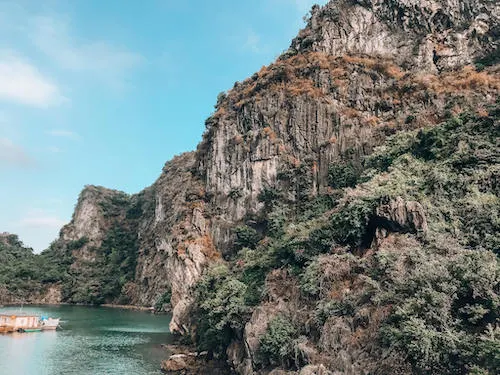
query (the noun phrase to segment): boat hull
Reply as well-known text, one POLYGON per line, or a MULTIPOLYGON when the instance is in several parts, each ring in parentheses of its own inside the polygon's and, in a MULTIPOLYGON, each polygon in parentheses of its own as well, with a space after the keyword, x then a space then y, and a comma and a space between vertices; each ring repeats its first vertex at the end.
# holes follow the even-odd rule
POLYGON ((9 333, 14 332, 14 331, 13 327, 7 326, 0 326, 0 333, 9 333))
POLYGON ((20 329, 21 332, 29 333, 36 332, 40 332, 43 330, 40 328, 28 328, 24 329, 20 329))
POLYGON ((42 331, 54 331, 59 327, 55 326, 44 326, 40 329, 42 329, 42 331))

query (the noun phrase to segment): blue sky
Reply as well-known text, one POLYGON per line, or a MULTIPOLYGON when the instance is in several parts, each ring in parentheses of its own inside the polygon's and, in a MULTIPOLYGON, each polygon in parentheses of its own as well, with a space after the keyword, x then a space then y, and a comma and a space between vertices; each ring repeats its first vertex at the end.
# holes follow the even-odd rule
POLYGON ((166 161, 176 154, 195 149, 204 129, 204 121, 213 110, 217 95, 271 62, 284 50, 303 25, 302 18, 314 3, 327 2, 310 0, 182 0, 105 1, 91 0, 20 0, 0 1, 0 230, 19 234, 22 240, 37 251, 44 249, 57 235, 62 225, 69 221, 79 193, 85 184, 93 184, 135 193, 154 182, 166 161))

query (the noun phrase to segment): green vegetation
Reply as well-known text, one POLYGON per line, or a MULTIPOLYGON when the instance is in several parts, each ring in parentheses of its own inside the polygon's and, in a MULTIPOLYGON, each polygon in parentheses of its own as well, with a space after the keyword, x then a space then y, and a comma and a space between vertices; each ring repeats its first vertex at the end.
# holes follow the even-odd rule
POLYGON ((169 287, 156 301, 154 307, 154 311, 157 312, 168 311, 170 308, 172 293, 170 288, 169 287))
MULTIPOLYGON (((372 270, 383 276, 377 279, 378 285, 390 285, 390 289, 383 287, 378 299, 393 306, 393 311, 381 328, 380 336, 384 345, 406 353, 416 373, 449 374, 463 374, 474 367, 486 373, 494 374, 500 367, 500 344, 498 327, 494 329, 500 317, 500 297, 498 288, 500 279, 500 266, 497 258, 491 253, 466 250, 438 249, 446 252, 445 256, 435 254, 433 249, 412 249, 412 253, 403 253, 406 260, 413 262, 412 267, 407 269, 404 278, 390 273, 397 259, 393 259, 380 267, 380 263, 372 270)), ((377 257, 387 257, 388 254, 381 253, 377 257)))
POLYGON ((260 351, 262 356, 274 365, 282 365, 287 366, 292 362, 294 355, 294 341, 299 337, 299 331, 290 321, 283 316, 278 316, 269 323, 267 331, 260 339, 260 351))
POLYGON ((32 248, 26 248, 16 235, 8 235, 10 236, 0 238, 0 300, 7 302, 11 300, 18 301, 27 301, 44 292, 45 287, 51 284, 63 281, 67 276, 67 270, 71 261, 71 255, 57 253, 57 249, 49 250, 39 255, 34 254, 32 248))
POLYGON ((237 249, 241 249, 247 247, 252 249, 256 247, 261 237, 258 232, 254 229, 248 226, 240 226, 233 229, 236 237, 235 241, 235 245, 237 249))
MULTIPOLYGON (((264 302, 267 306, 280 305, 271 315, 267 327, 260 337, 259 365, 296 369, 315 356, 332 360, 331 367, 340 372, 393 373, 424 375, 494 375, 500 367, 500 190, 498 186, 500 157, 500 106, 493 106, 487 115, 466 113, 435 126, 396 134, 363 162, 363 168, 344 162, 331 165, 328 176, 329 192, 318 196, 311 192, 313 162, 295 163, 280 171, 278 185, 264 190, 258 195, 264 209, 233 229, 234 239, 230 260, 212 264, 194 288, 195 305, 192 314, 198 348, 223 356, 232 340, 242 340, 244 328, 256 306, 264 302), (381 217, 379 207, 396 201, 419 203, 427 223, 426 231, 407 230, 397 225, 386 225, 391 219, 381 217)), ((23 246, 15 235, 0 241, 0 290, 23 299, 51 283, 61 283, 65 301, 96 304, 107 302, 127 303, 126 286, 133 279, 138 255, 136 228, 145 204, 141 201, 132 202, 124 194, 103 199, 100 205, 110 228, 98 248, 85 238, 67 243, 59 241, 39 256, 23 246), (75 257, 77 252, 85 252, 85 256, 75 257)), ((159 311, 170 301, 171 291, 166 289, 155 303, 159 311)))
POLYGON ((419 375, 494 375, 500 367, 500 228, 499 168, 500 106, 493 106, 487 115, 462 114, 439 125, 419 130, 397 133, 365 160, 363 173, 347 162, 330 166, 329 181, 334 193, 315 197, 298 190, 293 201, 286 193, 309 181, 308 169, 301 166, 280 171, 280 187, 264 190, 259 198, 266 206, 254 223, 259 232, 247 226, 237 228, 234 259, 211 270, 197 287, 199 340, 204 348, 222 354, 231 339, 241 338, 242 329, 254 307, 266 297, 268 288, 280 287, 265 277, 274 269, 283 268, 298 281, 301 314, 291 308, 271 321, 260 341, 261 364, 295 368, 298 340, 304 339, 310 349, 333 358, 335 370, 351 372, 354 365, 370 374, 385 368, 386 373, 397 373, 403 366, 409 373, 419 375), (396 225, 383 228, 393 232, 386 240, 379 238, 379 247, 373 247, 377 219, 376 208, 399 197, 406 202, 415 201, 422 205, 428 224, 426 233, 406 233, 396 225), (342 331, 342 349, 351 355, 336 363, 334 337, 327 334, 342 331), (296 327, 309 327, 302 333, 296 327))
POLYGON ((21 301, 27 301, 43 294, 49 285, 56 284, 61 287, 63 301, 67 302, 89 304, 115 303, 124 304, 129 303, 125 290, 127 283, 133 281, 135 272, 138 251, 136 233, 136 225, 143 212, 144 200, 141 196, 133 202, 124 193, 110 194, 102 194, 98 203, 110 227, 98 248, 85 237, 70 241, 58 240, 51 244, 49 248, 38 255, 33 254, 32 250, 25 248, 15 235, 0 239, 0 290, 5 290, 0 297, 3 300, 14 298, 21 301))
POLYGON ((197 341, 200 350, 209 350, 218 353, 223 352, 234 335, 240 335, 244 327, 244 324, 248 317, 249 310, 245 303, 246 285, 235 278, 227 267, 222 264, 216 264, 209 269, 197 286, 195 292, 198 303, 197 310, 197 316, 199 320, 199 325, 197 341))
POLYGON ((328 178, 330 186, 336 189, 346 188, 349 187, 353 187, 356 185, 359 178, 359 170, 351 163, 347 163, 344 162, 332 164, 329 168, 328 178))
POLYGON ((94 259, 87 261, 79 261, 78 267, 75 267, 69 271, 70 278, 64 282, 65 294, 65 299, 73 303, 98 304, 113 302, 121 304, 127 304, 128 300, 122 292, 123 287, 134 278, 137 256, 137 241, 135 232, 123 226, 114 225, 107 233, 100 247, 90 249, 94 255, 94 259))

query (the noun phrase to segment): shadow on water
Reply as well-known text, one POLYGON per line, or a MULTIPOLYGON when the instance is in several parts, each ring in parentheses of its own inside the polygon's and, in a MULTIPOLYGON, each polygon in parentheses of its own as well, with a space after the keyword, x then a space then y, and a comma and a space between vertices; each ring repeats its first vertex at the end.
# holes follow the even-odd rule
MULTIPOLYGON (((166 353, 161 345, 173 342, 168 330, 170 315, 154 315, 148 312, 101 307, 71 306, 24 306, 23 312, 62 318, 62 329, 50 332, 18 333, 0 335, 0 375, 69 375, 73 374, 84 375, 104 374, 109 375, 122 374, 160 374, 159 368, 161 360, 165 359, 166 353)), ((14 314, 19 311, 19 307, 0 308, 0 313, 14 314)))

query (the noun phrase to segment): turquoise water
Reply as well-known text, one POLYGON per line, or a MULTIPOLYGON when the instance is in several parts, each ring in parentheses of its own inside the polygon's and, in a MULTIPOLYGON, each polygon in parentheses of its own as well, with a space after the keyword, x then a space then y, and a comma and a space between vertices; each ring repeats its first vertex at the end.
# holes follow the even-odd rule
MULTIPOLYGON (((171 342, 171 336, 168 331, 170 317, 166 315, 154 315, 148 312, 99 307, 69 306, 28 306, 24 306, 23 311, 62 319, 62 329, 54 332, 0 334, 0 375, 7 375, 115 375, 139 375, 159 374, 160 363, 166 356, 166 350, 160 345, 171 342)), ((19 311, 19 307, 0 308, 1 313, 19 311)))

